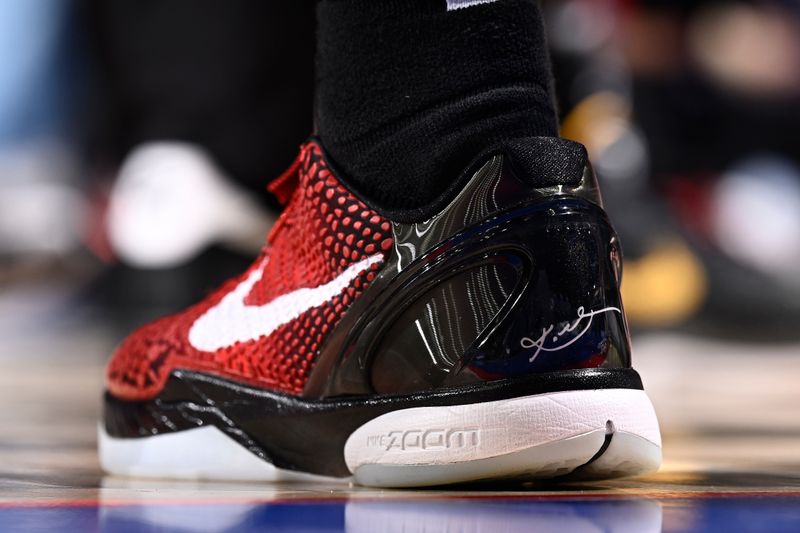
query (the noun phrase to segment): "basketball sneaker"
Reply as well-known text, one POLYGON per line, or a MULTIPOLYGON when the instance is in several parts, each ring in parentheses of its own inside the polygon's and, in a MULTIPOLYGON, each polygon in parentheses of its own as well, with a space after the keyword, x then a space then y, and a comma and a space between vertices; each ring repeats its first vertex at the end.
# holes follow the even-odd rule
POLYGON ((359 195, 331 165, 318 138, 306 142, 293 166, 269 187, 286 206, 267 238, 268 243, 249 269, 188 310, 144 326, 121 343, 108 367, 104 412, 99 431, 100 459, 108 473, 135 476, 245 480, 340 479, 381 487, 429 486, 492 479, 609 478, 655 471, 660 463, 660 434, 654 410, 631 363, 629 336, 620 296, 621 256, 618 240, 604 212, 594 175, 581 144, 545 137, 518 139, 481 154, 437 201, 415 213, 386 210, 359 195))

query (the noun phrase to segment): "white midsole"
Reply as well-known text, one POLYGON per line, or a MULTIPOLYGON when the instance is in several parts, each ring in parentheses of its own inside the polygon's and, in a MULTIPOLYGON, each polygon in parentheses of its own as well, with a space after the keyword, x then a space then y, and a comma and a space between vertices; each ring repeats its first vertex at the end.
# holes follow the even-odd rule
POLYGON ((661 445, 660 433, 653 406, 644 391, 628 389, 601 389, 558 392, 465 405, 413 408, 390 412, 367 422, 351 434, 345 445, 345 462, 352 473, 364 465, 442 465, 475 461, 501 456, 604 429, 610 421, 614 431, 628 433, 645 439, 657 447, 661 445))

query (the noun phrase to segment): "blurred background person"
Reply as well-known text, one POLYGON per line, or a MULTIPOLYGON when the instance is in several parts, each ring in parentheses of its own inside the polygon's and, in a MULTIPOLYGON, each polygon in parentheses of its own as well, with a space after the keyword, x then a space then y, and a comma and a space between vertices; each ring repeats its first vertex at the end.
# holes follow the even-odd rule
POLYGON ((290 164, 295 150, 312 129, 313 3, 196 0, 148 1, 120 0, 112 1, 89 1, 89 17, 102 92, 108 106, 102 137, 115 162, 122 161, 110 197, 108 228, 113 249, 125 262, 142 267, 169 267, 187 262, 215 241, 243 245, 250 251, 261 241, 271 218, 264 209, 269 203, 264 184, 268 177, 277 175, 290 164))
POLYGON ((562 135, 585 143, 595 161, 612 218, 617 221, 627 260, 622 292, 633 324, 651 327, 676 326, 704 334, 757 336, 765 338, 796 336, 800 315, 800 59, 799 4, 789 1, 570 1, 545 3, 562 115, 562 135))
POLYGON ((0 278, 25 300, 32 290, 43 297, 25 305, 24 321, 35 320, 52 306, 74 306, 133 323, 179 308, 238 270, 257 252, 279 204, 266 192, 266 181, 289 165, 298 146, 312 130, 313 34, 313 1, 286 3, 192 1, 11 0, 0 7, 0 153, 0 278))
POLYGON ((90 290, 98 303, 131 315, 134 322, 144 321, 156 307, 166 313, 181 307, 241 268, 258 250, 277 210, 277 203, 266 191, 265 183, 290 165, 297 147, 312 130, 313 37, 313 2, 193 1, 87 0, 82 6, 95 73, 94 93, 100 103, 95 107, 88 156, 95 172, 116 175, 99 211, 103 232, 95 241, 98 254, 123 262, 105 273, 90 290))

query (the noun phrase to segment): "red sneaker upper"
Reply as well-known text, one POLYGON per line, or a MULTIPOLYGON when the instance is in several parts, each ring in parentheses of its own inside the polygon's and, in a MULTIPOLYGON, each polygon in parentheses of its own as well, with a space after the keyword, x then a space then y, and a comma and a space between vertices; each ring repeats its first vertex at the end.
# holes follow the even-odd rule
POLYGON ((329 170, 319 145, 312 141, 303 146, 295 165, 271 186, 271 190, 288 204, 269 236, 269 244, 246 272, 228 282, 204 300, 181 313, 160 319, 141 328, 128 337, 117 350, 107 369, 108 390, 117 397, 130 400, 150 399, 158 393, 174 369, 199 370, 255 386, 299 394, 304 387, 327 333, 337 324, 351 303, 375 277, 392 245, 391 224, 348 191, 329 170))

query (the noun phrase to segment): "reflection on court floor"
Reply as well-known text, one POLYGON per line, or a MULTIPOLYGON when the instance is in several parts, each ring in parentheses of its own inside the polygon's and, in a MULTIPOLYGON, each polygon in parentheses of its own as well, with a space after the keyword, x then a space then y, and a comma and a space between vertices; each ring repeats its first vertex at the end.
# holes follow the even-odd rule
POLYGON ((800 524, 800 494, 792 496, 772 497, 711 497, 664 499, 613 498, 609 499, 515 498, 492 497, 487 499, 441 499, 434 497, 429 501, 326 500, 313 502, 232 503, 223 504, 79 505, 0 508, 0 530, 11 533, 35 531, 88 531, 123 533, 177 533, 192 532, 213 533, 269 531, 275 533, 416 533, 449 532, 457 533, 590 532, 629 533, 739 531, 796 532, 800 524))

